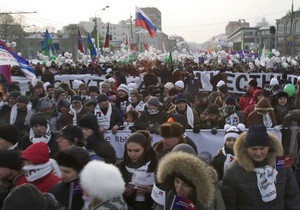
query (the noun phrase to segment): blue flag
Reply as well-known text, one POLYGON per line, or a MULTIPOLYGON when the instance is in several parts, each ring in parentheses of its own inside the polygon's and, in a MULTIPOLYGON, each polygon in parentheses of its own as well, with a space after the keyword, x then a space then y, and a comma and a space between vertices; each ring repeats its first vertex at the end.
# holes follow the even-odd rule
POLYGON ((87 46, 90 51, 90 55, 92 60, 92 65, 95 66, 96 66, 96 61, 97 55, 96 50, 93 44, 89 33, 88 32, 88 36, 87 40, 88 44, 87 46))
POLYGON ((52 40, 49 33, 47 29, 46 30, 44 41, 42 47, 42 53, 45 55, 47 55, 48 52, 51 51, 50 46, 52 42, 52 40))

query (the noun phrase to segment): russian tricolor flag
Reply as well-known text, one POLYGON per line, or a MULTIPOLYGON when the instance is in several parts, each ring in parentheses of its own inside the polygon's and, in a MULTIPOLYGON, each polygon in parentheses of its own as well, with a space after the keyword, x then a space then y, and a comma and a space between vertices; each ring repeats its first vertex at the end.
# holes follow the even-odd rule
POLYGON ((155 35, 157 30, 152 22, 149 18, 141 9, 136 6, 136 21, 135 25, 138 26, 140 26, 147 29, 149 33, 149 35, 153 38, 155 35))

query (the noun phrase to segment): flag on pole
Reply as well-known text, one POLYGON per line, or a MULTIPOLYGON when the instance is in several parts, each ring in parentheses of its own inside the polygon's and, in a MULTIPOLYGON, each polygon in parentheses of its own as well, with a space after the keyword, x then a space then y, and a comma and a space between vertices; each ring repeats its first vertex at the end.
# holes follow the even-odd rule
POLYGON ((81 34, 78 26, 78 35, 77 39, 78 43, 78 50, 82 53, 84 53, 83 48, 81 34))
POLYGON ((163 41, 163 51, 165 54, 166 50, 165 45, 163 41))
POLYGON ((96 50, 93 44, 91 39, 90 34, 88 34, 87 45, 88 48, 90 52, 90 54, 92 61, 92 65, 95 66, 96 66, 96 61, 97 55, 96 50))
POLYGON ((138 26, 142 27, 148 30, 149 34, 152 38, 155 36, 157 30, 156 28, 150 19, 141 9, 136 6, 136 20, 135 25, 138 26))
POLYGON ((52 41, 52 40, 48 31, 48 29, 46 29, 45 36, 42 47, 42 52, 44 55, 48 55, 46 54, 52 49, 50 49, 52 41))
POLYGON ((104 48, 108 48, 109 46, 109 24, 108 22, 106 36, 105 41, 104 48))
POLYGON ((170 50, 168 61, 168 67, 171 67, 173 70, 174 65, 173 64, 172 53, 170 50))
POLYGON ((0 74, 2 74, 6 81, 10 84, 11 82, 11 66, 9 65, 1 65, 0 68, 0 74))
POLYGON ((30 66, 29 61, 21 57, 16 54, 9 48, 6 45, 3 41, 0 41, 0 66, 4 65, 8 65, 12 66, 15 65, 20 66, 20 68, 24 74, 29 80, 33 85, 36 81, 36 77, 35 72, 30 66))
POLYGON ((260 65, 264 67, 265 67, 265 44, 261 52, 259 60, 260 60, 260 65))
POLYGON ((125 45, 129 47, 128 35, 126 33, 125 44, 125 45))
POLYGON ((145 50, 149 51, 149 47, 147 43, 143 42, 143 43, 145 50))

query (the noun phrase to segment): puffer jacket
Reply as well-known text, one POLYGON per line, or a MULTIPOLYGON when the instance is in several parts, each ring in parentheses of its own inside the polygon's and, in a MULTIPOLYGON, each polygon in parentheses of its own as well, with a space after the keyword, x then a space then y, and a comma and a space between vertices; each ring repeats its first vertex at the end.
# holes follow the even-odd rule
MULTIPOLYGON (((294 173, 291 167, 285 168, 277 169, 278 173, 275 184, 277 195, 275 199, 269 202, 264 202, 257 185, 257 177, 255 172, 252 172, 255 168, 254 164, 247 154, 247 148, 244 146, 247 133, 243 133, 238 138, 234 147, 234 151, 236 159, 229 165, 224 175, 222 185, 222 194, 227 210, 234 210, 238 209, 247 210, 296 210, 300 209, 300 201, 298 185, 297 184, 294 173)), ((266 158, 266 164, 275 168, 275 160, 276 156, 281 156, 283 153, 283 149, 279 140, 274 135, 269 133, 269 138, 271 142, 268 154, 266 158)))

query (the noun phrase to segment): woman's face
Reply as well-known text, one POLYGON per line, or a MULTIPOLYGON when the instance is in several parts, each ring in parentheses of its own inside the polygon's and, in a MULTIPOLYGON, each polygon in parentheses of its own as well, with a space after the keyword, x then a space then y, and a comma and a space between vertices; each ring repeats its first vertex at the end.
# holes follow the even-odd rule
POLYGON ((177 195, 182 197, 187 198, 193 194, 194 192, 193 188, 178 178, 176 177, 175 176, 174 183, 176 191, 176 193, 177 195))
POLYGON ((228 138, 227 138, 225 143, 228 148, 233 149, 236 139, 237 138, 230 137, 228 138))
POLYGON ((64 182, 69 182, 73 181, 79 177, 79 173, 72 168, 71 167, 59 166, 61 171, 61 177, 64 182))
POLYGON ((86 128, 81 128, 83 133, 83 137, 86 138, 92 135, 94 132, 92 129, 86 128))
POLYGON ((131 142, 127 144, 127 154, 129 158, 130 158, 132 162, 137 162, 143 154, 144 153, 144 149, 141 145, 136 143, 131 142))

